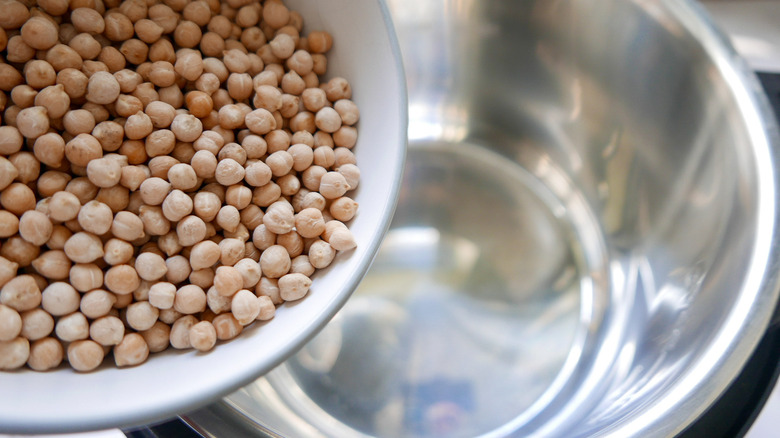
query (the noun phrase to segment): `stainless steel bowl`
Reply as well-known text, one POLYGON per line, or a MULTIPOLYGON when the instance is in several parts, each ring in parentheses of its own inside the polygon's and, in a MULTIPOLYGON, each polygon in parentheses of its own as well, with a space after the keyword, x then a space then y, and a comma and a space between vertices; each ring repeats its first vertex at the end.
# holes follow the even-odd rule
POLYGON ((756 80, 695 3, 689 1, 463 0, 389 0, 407 71, 410 99, 410 150, 399 206, 389 234, 369 274, 347 305, 314 341, 266 377, 187 419, 204 433, 220 428, 215 417, 259 434, 294 436, 466 437, 471 436, 672 436, 682 431, 713 403, 739 372, 768 325, 778 299, 778 189, 777 128, 756 80))

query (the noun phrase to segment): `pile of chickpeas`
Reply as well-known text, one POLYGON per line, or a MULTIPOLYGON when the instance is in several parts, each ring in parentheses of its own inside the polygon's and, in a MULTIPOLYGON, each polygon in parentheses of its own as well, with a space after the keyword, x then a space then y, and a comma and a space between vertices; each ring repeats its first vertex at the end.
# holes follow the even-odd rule
POLYGON ((253 322, 270 320, 281 303, 302 299, 308 293, 314 271, 329 266, 338 252, 352 250, 357 243, 345 224, 355 216, 358 204, 347 195, 358 186, 360 175, 352 149, 356 142, 359 114, 348 81, 340 77, 324 80, 333 37, 323 30, 304 34, 302 17, 277 0, 0 0, 0 323, 0 371, 27 367, 41 372, 66 364, 78 371, 94 370, 109 356, 120 367, 142 364, 150 354, 170 348, 209 351, 218 342, 234 338, 253 322))

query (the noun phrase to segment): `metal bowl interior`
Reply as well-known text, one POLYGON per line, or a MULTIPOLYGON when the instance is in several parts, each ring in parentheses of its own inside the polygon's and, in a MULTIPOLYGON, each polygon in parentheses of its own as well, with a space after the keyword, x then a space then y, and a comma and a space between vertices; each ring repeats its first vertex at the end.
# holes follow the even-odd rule
POLYGON ((327 77, 342 76, 349 80, 353 90, 353 99, 360 109, 359 138, 354 152, 362 172, 360 186, 353 192, 361 210, 349 225, 359 244, 356 250, 340 254, 332 265, 316 274, 310 292, 304 300, 279 306, 275 318, 263 324, 255 323, 237 338, 223 343, 208 353, 170 350, 154 355, 141 366, 119 369, 109 364, 91 373, 77 373, 66 367, 44 373, 25 371, 0 373, 0 391, 7 396, 0 398, 0 431, 12 433, 49 433, 137 425, 160 420, 209 403, 249 383, 284 360, 318 332, 341 307, 355 289, 370 265, 387 230, 398 196, 406 149, 407 107, 405 83, 398 45, 386 7, 379 1, 335 0, 322 1, 286 0, 287 6, 303 14, 305 31, 324 29, 333 35, 335 48, 328 54, 329 70, 327 77))
MULTIPOLYGON (((266 377, 231 395, 218 407, 254 429, 289 436, 467 437, 472 436, 672 436, 683 430, 716 400, 742 367, 767 326, 777 301, 777 128, 757 81, 694 2, 684 1, 558 1, 442 0, 438 1, 392 0, 390 4, 402 49, 410 92, 410 152, 398 210, 376 261, 353 298, 317 338, 266 377)), ((186 418, 203 429, 215 426, 205 411, 186 418)))

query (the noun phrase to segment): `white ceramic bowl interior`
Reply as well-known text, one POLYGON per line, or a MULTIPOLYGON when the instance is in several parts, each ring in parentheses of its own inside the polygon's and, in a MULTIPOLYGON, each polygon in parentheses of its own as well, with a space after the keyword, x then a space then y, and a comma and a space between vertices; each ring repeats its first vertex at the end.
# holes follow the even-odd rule
POLYGON ((362 175, 360 186, 353 194, 359 205, 359 213, 350 225, 358 243, 356 250, 339 255, 330 267, 316 273, 310 293, 300 302, 280 306, 273 320, 263 324, 256 323, 234 340, 220 343, 209 353, 169 350, 151 356, 146 363, 133 368, 117 369, 109 356, 103 367, 91 373, 78 373, 64 366, 54 371, 41 373, 27 370, 0 373, 0 433, 48 433, 139 425, 163 419, 206 404, 250 382, 271 369, 295 351, 322 328, 350 296, 367 270, 386 231, 396 203, 406 147, 407 107, 405 82, 400 55, 389 15, 382 0, 285 0, 289 7, 300 12, 304 19, 304 31, 327 30, 333 35, 334 46, 328 57, 329 77, 336 75, 346 77, 353 87, 353 98, 361 112, 358 143, 354 149, 362 175))

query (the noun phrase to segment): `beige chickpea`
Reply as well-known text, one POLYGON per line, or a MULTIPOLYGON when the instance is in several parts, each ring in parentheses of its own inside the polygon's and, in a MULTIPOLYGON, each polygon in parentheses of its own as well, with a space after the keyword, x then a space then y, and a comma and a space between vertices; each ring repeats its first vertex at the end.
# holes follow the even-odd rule
POLYGON ((51 236, 52 230, 52 223, 46 215, 37 211, 29 210, 22 215, 19 221, 19 232, 22 238, 31 243, 39 246, 45 244, 51 236))
POLYGON ((43 309, 53 316, 62 316, 74 312, 79 309, 81 295, 69 284, 64 282, 56 282, 51 284, 42 291, 42 300, 41 305, 43 309))
POLYGON ((216 314, 221 314, 230 311, 231 301, 232 295, 228 296, 224 296, 219 294, 214 286, 208 287, 207 296, 207 305, 210 311, 214 312, 216 314))
POLYGON ((173 305, 175 310, 183 314, 193 314, 201 312, 206 309, 206 293, 199 287, 195 285, 185 285, 177 290, 173 305))
POLYGON ((67 356, 69 365, 77 371, 85 372, 90 371, 98 367, 102 362, 104 358, 104 351, 102 346, 96 342, 91 340, 78 340, 69 344, 67 348, 67 356))
POLYGON ((262 275, 261 269, 259 263, 249 258, 243 258, 234 265, 234 268, 238 270, 243 279, 243 283, 242 288, 247 289, 253 289, 259 281, 262 275))
MULTIPOLYGON (((22 319, 22 327, 20 333, 21 336, 31 341, 34 341, 49 336, 55 329, 55 322, 53 317, 44 310, 39 307, 34 309, 22 312, 20 315, 22 319)), ((64 316, 57 321, 59 321, 65 318, 64 316)))
POLYGON ((218 196, 212 192, 200 191, 195 196, 193 200, 193 210, 196 215, 206 222, 211 222, 217 215, 221 208, 222 204, 218 196))
POLYGON ((119 367, 139 365, 147 360, 150 350, 144 337, 138 333, 127 333, 123 338, 113 349, 113 353, 115 364, 119 367))
POLYGON ((188 259, 182 255, 176 255, 166 259, 166 266, 168 267, 168 271, 166 275, 166 281, 176 284, 180 283, 187 279, 192 270, 188 259))
POLYGON ((134 192, 139 189, 141 184, 150 177, 150 172, 147 166, 128 165, 121 168, 121 175, 119 184, 134 192))
POLYGON ((7 239, 0 248, 0 256, 18 264, 21 267, 26 267, 30 265, 35 258, 37 258, 41 248, 26 241, 19 236, 14 236, 7 239))
POLYGON ((107 241, 104 246, 104 261, 110 265, 124 264, 129 262, 132 257, 134 250, 131 244, 123 240, 115 238, 112 238, 107 241))
POLYGON ((139 216, 128 211, 119 211, 114 217, 114 219, 111 225, 111 231, 114 236, 129 242, 142 238, 144 235, 144 225, 139 216))
POLYGON ((114 265, 106 271, 104 277, 104 284, 108 290, 119 295, 123 295, 130 294, 140 286, 140 279, 137 272, 132 266, 126 264, 114 265))
POLYGON ((219 226, 228 231, 232 232, 236 231, 240 222, 240 214, 237 208, 231 205, 224 205, 219 211, 216 217, 216 221, 219 226))
POLYGON ((59 134, 55 133, 46 133, 36 139, 34 143, 33 150, 35 157, 42 163, 52 167, 58 167, 60 166, 65 155, 65 142, 59 134))
POLYGON ((200 218, 191 214, 178 222, 176 229, 178 238, 181 245, 186 247, 194 245, 204 240, 206 237, 207 230, 205 222, 200 218))
POLYGON ((233 295, 231 301, 231 312, 238 322, 243 326, 245 326, 253 322, 257 317, 260 311, 260 303, 258 297, 253 292, 243 289, 233 295))
POLYGON ((56 335, 61 341, 70 342, 87 339, 89 336, 89 324, 85 316, 78 312, 74 312, 58 319, 54 329, 56 335))
POLYGON ((287 274, 281 277, 278 282, 281 298, 287 301, 294 301, 303 298, 307 293, 313 281, 308 277, 300 273, 290 273, 292 274, 287 274))
POLYGON ((254 134, 263 135, 277 128, 277 125, 273 115, 271 112, 263 108, 257 108, 244 116, 244 122, 246 125, 254 134))
POLYGON ((240 270, 238 268, 231 266, 219 266, 216 270, 214 280, 214 287, 219 295, 224 296, 232 296, 243 287, 244 280, 240 270))
POLYGON ((166 156, 158 156, 153 158, 148 161, 147 165, 149 168, 151 176, 160 178, 167 179, 167 174, 172 166, 180 162, 172 156, 164 155, 166 156))
POLYGON ((342 222, 346 222, 352 219, 356 214, 359 204, 349 197, 341 197, 332 201, 329 208, 329 211, 333 218, 342 222))
POLYGON ((216 345, 217 335, 214 325, 207 321, 200 321, 191 327, 188 334, 191 345, 197 350, 203 352, 211 350, 216 345))
POLYGON ((23 109, 18 114, 16 118, 16 127, 23 136, 34 139, 46 133, 49 128, 49 118, 47 109, 42 106, 35 106, 23 109))
POLYGON ((13 370, 22 367, 28 360, 30 348, 29 342, 26 338, 18 337, 8 341, 0 341, 0 370, 13 370))
POLYGON ((139 188, 143 201, 148 205, 161 205, 170 192, 171 184, 167 181, 161 178, 151 177, 142 182, 139 188))
POLYGON ((340 172, 331 171, 322 175, 318 189, 321 194, 327 199, 335 199, 341 197, 351 188, 347 182, 346 178, 340 172))
POLYGON ((157 321, 151 328, 140 333, 147 345, 150 353, 154 353, 162 351, 168 348, 170 336, 170 327, 161 321, 157 321))
POLYGON ((36 371, 45 371, 57 367, 62 361, 64 357, 64 350, 62 344, 54 338, 48 337, 36 341, 31 344, 27 365, 32 369, 36 371))
POLYGON ((311 264, 307 255, 302 254, 292 259, 291 264, 290 273, 300 273, 308 277, 310 277, 315 272, 315 268, 311 264))
POLYGON ((166 255, 170 257, 179 253, 183 248, 179 243, 175 231, 169 231, 169 232, 159 237, 157 241, 158 246, 161 251, 166 255))
POLYGON ((244 240, 239 238, 227 237, 230 235, 226 235, 226 237, 220 241, 219 245, 220 249, 220 264, 228 266, 232 266, 240 260, 244 256, 245 252, 244 240))
POLYGON ((104 256, 102 243, 100 238, 91 233, 83 232, 74 233, 66 242, 63 249, 70 259, 77 263, 90 263, 104 256))
POLYGON ((221 255, 221 252, 218 244, 210 240, 204 240, 194 245, 191 252, 189 258, 192 269, 197 270, 208 268, 214 265, 219 259, 221 255))
POLYGON ((325 229, 325 224, 321 210, 314 208, 305 208, 295 215, 295 227, 297 231, 302 237, 309 238, 316 237, 322 234, 325 229))
MULTIPOLYGON (((74 165, 86 167, 91 160, 97 159, 102 156, 102 147, 100 143, 96 138, 89 134, 84 133, 80 133, 65 144, 65 155, 72 165, 74 165)), ((92 127, 95 127, 93 122, 92 127)))
MULTIPOLYGON (((135 260, 135 269, 141 279, 149 281, 155 281, 164 277, 168 270, 164 260, 160 255, 150 252, 145 252, 137 256, 135 260)), ((146 330, 144 329, 136 329, 139 330, 146 330)))
POLYGON ((116 100, 120 93, 120 87, 118 82, 114 76, 110 73, 100 71, 95 73, 89 78, 86 95, 87 100, 99 104, 110 104, 116 100))
POLYGON ((188 114, 180 114, 175 117, 171 124, 171 129, 179 141, 188 142, 193 142, 199 138, 203 130, 202 122, 195 116, 188 114))
POLYGON ((30 263, 37 272, 46 278, 52 280, 63 280, 68 278, 71 265, 71 261, 62 250, 51 250, 45 252, 35 259, 30 263))
POLYGON ((72 178, 72 176, 65 172, 50 170, 40 175, 37 182, 37 188, 38 194, 42 197, 50 197, 55 193, 64 190, 72 178))
POLYGON ((170 345, 177 349, 185 349, 192 348, 192 345, 189 340, 189 329, 199 322, 196 317, 189 315, 185 315, 175 321, 171 327, 170 336, 170 345))
POLYGON ((282 303, 285 301, 281 298, 278 286, 278 279, 273 279, 263 276, 257 286, 255 290, 258 297, 265 296, 269 298, 273 304, 277 305, 282 303))
POLYGON ((193 206, 193 200, 181 190, 173 189, 166 197, 162 204, 163 213, 167 219, 173 222, 177 222, 192 212, 193 206))
POLYGON ((173 306, 177 288, 174 284, 167 282, 157 282, 151 286, 148 296, 149 304, 158 309, 171 309, 173 306))
POLYGON ((198 184, 198 177, 194 169, 189 164, 179 163, 171 167, 168 171, 167 177, 170 182, 173 189, 178 189, 184 191, 194 189, 198 184))
POLYGON ((77 263, 72 266, 69 273, 69 283, 80 292, 84 292, 99 288, 103 285, 104 277, 103 271, 96 264, 88 263, 79 264, 77 263))
POLYGON ((243 327, 231 313, 223 313, 216 316, 212 322, 215 329, 217 339, 222 340, 229 340, 238 336, 243 331, 243 327))
POLYGON ((12 236, 18 232, 19 220, 17 216, 10 212, 4 210, 0 210, 0 237, 6 238, 12 236))
POLYGON ((88 318, 92 319, 96 319, 107 315, 113 307, 116 302, 116 297, 113 293, 100 289, 94 289, 82 295, 79 307, 81 313, 88 318))
POLYGON ((329 266, 335 257, 336 251, 329 243, 321 240, 317 240, 309 246, 308 255, 310 263, 317 269, 321 269, 329 266))
POLYGON ((10 307, 0 304, 0 342, 10 341, 20 335, 22 328, 22 317, 18 312, 10 307))
POLYGON ((17 263, 5 258, 6 257, 0 257, 0 288, 4 285, 9 281, 16 276, 19 265, 17 263))
POLYGON ((89 335, 92 340, 103 346, 114 346, 121 342, 125 333, 125 327, 121 320, 117 317, 109 315, 98 318, 90 324, 89 335))
POLYGON ((205 290, 209 288, 213 285, 213 280, 215 273, 211 268, 203 268, 205 269, 193 270, 188 277, 190 283, 199 286, 205 290))
POLYGON ((294 230, 287 233, 278 235, 277 240, 277 244, 283 246, 287 251, 291 259, 298 256, 303 252, 305 246, 303 238, 294 230))
POLYGON ((63 225, 54 225, 50 239, 46 244, 47 247, 54 250, 60 250, 64 248, 64 245, 67 240, 72 234, 72 233, 68 228, 63 225))
POLYGON ((142 331, 150 329, 157 322, 159 314, 159 310, 147 301, 141 301, 130 304, 127 308, 126 317, 128 325, 133 329, 137 331, 142 331))
POLYGON ((278 278, 290 271, 291 260, 289 254, 283 246, 279 245, 273 245, 262 252, 260 259, 260 264, 263 275, 270 278, 278 278))
POLYGON ((98 158, 90 161, 87 166, 87 176, 92 183, 98 187, 112 187, 119 183, 122 175, 122 170, 121 166, 117 161, 105 158, 98 158))

